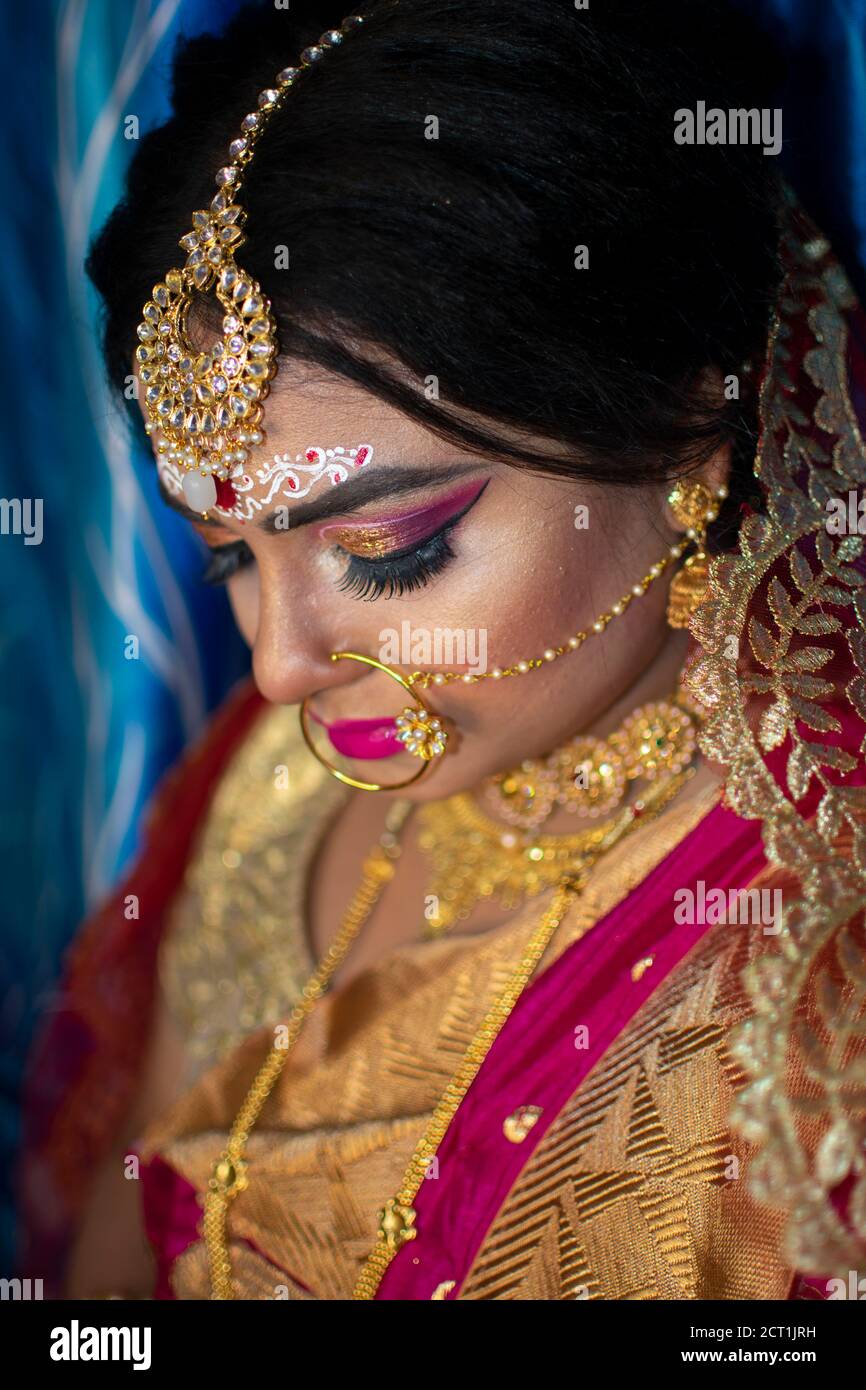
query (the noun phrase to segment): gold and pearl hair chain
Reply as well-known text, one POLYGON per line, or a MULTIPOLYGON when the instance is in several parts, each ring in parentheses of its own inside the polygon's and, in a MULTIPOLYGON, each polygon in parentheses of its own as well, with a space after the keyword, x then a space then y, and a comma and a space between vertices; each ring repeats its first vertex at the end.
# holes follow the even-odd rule
POLYGON ((364 21, 360 15, 351 15, 302 52, 298 66, 285 68, 277 75, 274 86, 259 93, 258 109, 242 118, 240 135, 229 145, 229 162, 215 175, 218 191, 208 208, 192 213, 192 227, 178 243, 188 254, 184 268, 170 268, 143 307, 136 354, 144 395, 147 433, 158 431, 157 450, 180 473, 184 498, 191 510, 206 514, 216 503, 230 511, 237 501, 231 479, 243 476, 251 447, 263 443, 263 404, 277 370, 278 345, 276 323, 261 286, 236 263, 235 252, 243 244, 246 213, 238 201, 244 170, 252 158, 258 140, 291 88, 364 21), (206 352, 195 348, 188 337, 187 322, 195 293, 212 290, 223 310, 222 335, 206 352))
POLYGON ((623 614, 632 601, 646 593, 651 584, 666 571, 672 562, 679 558, 690 543, 690 537, 670 546, 666 554, 638 581, 607 610, 598 615, 587 630, 581 630, 570 636, 561 644, 546 648, 541 655, 523 659, 504 667, 494 666, 490 671, 473 673, 430 671, 415 671, 407 677, 408 684, 418 689, 444 685, 459 681, 464 684, 474 684, 488 679, 496 681, 509 677, 527 674, 555 661, 561 657, 577 650, 594 636, 602 633, 613 619, 623 614))
MULTIPOLYGON (((415 671, 406 678, 407 684, 417 689, 439 686, 457 681, 467 684, 474 684, 487 679, 498 680, 508 677, 526 674, 581 648, 588 639, 602 633, 613 619, 623 614, 634 599, 643 596, 655 579, 659 578, 693 543, 696 547, 696 554, 687 565, 696 559, 706 560, 704 549, 707 527, 717 519, 720 503, 729 496, 727 486, 721 485, 712 490, 698 480, 680 479, 667 499, 676 516, 686 528, 683 539, 672 545, 661 559, 653 564, 644 576, 606 610, 597 617, 587 630, 581 630, 569 637, 561 645, 546 648, 541 655, 521 660, 506 667, 495 666, 488 672, 469 673, 432 671, 415 671)), ((693 588, 690 600, 679 599, 679 607, 696 606, 703 594, 693 588)), ((683 626, 678 613, 676 622, 668 612, 672 626, 683 626)))

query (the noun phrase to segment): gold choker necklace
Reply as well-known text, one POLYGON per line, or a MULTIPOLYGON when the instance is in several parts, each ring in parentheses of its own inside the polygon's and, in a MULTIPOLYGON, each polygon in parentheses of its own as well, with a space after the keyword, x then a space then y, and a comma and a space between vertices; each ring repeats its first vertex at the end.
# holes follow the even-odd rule
POLYGON ((636 710, 606 739, 581 738, 573 740, 541 761, 525 761, 518 770, 491 779, 484 794, 506 824, 484 813, 471 794, 464 793, 420 807, 416 813, 419 849, 431 860, 427 891, 426 935, 439 936, 470 915, 479 902, 494 899, 508 912, 556 884, 565 871, 579 872, 583 863, 592 861, 614 828, 621 829, 639 818, 645 806, 641 797, 624 806, 629 785, 641 779, 649 783, 665 778, 674 796, 691 773, 697 746, 697 720, 674 700, 648 703, 636 710), (540 834, 538 829, 558 805, 592 822, 569 834, 540 834))
POLYGON ((602 739, 586 736, 575 738, 542 760, 525 760, 519 768, 491 779, 485 790, 486 801, 497 817, 528 831, 543 825, 558 806, 579 817, 593 819, 612 814, 624 801, 631 782, 679 773, 693 758, 697 744, 697 726, 695 716, 675 696, 668 700, 647 703, 635 710, 616 731, 602 739))

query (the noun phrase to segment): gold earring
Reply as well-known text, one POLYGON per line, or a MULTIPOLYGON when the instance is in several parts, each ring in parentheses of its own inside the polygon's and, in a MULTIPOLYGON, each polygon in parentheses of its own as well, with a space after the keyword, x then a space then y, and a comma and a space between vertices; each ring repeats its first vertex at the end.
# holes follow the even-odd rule
POLYGON ((667 500, 678 522, 685 528, 687 540, 696 542, 696 548, 673 577, 669 592, 667 612, 667 623, 674 629, 687 628, 691 617, 706 595, 709 561, 705 548, 707 527, 718 515, 717 499, 721 500, 728 495, 725 487, 716 488, 715 496, 705 484, 695 480, 684 479, 677 482, 667 500))

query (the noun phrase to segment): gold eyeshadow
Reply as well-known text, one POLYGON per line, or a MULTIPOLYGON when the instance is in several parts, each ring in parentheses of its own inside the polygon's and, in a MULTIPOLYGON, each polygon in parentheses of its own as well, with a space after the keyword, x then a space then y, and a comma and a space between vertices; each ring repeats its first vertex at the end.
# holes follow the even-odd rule
POLYGON ((338 544, 346 551, 364 558, 380 558, 401 549, 404 543, 399 529, 395 524, 384 523, 368 528, 356 528, 345 527, 330 532, 329 539, 338 544))
POLYGON ((318 530, 321 538, 338 545, 348 553, 363 559, 374 560, 422 544, 449 522, 467 510, 484 489, 488 480, 482 479, 466 484, 433 503, 401 516, 374 521, 344 522, 330 522, 318 530))

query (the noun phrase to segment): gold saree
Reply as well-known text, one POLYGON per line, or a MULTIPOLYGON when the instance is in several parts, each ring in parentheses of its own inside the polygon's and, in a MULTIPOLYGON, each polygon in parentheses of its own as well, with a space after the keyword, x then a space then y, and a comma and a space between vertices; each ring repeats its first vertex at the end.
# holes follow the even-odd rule
MULTIPOLYGON (((761 940, 745 929, 711 929, 684 966, 661 984, 561 1115, 523 1172, 485 1240, 461 1295, 468 1298, 703 1298, 784 1297, 793 1273, 779 1254, 780 1219, 755 1208, 738 1177, 747 1149, 727 1132, 725 1116, 739 1073, 724 1048, 727 1031, 746 1011, 737 976, 761 940)), ((231 1251, 238 1297, 348 1298, 375 1235, 381 1201, 395 1188, 435 1103, 525 944, 540 911, 536 902, 493 933, 420 941, 404 947, 319 1003, 249 1142, 250 1185, 233 1212, 231 1251)), ((161 954, 163 988, 195 1056, 218 1046, 228 1055, 196 1078, 180 1101, 146 1132, 139 1149, 146 1160, 157 1154, 202 1193, 249 1082, 312 966, 303 920, 304 886, 316 844, 344 795, 309 758, 297 735, 294 711, 270 711, 237 755, 217 791, 161 954), (230 1017, 243 1019, 251 1035, 241 1046, 230 1017), (272 769, 285 764, 288 791, 275 786, 272 769)), ((708 812, 718 793, 706 792, 677 802, 602 860, 541 961, 540 972, 632 891, 708 812)), ((204 1245, 199 1239, 176 1260, 170 1282, 177 1297, 207 1298, 209 1277, 204 1245)), ((525 1108, 499 1118, 510 1141, 520 1144, 533 1125, 532 1094, 525 1108)), ((648 956, 632 963, 635 981, 654 966, 648 956)))

